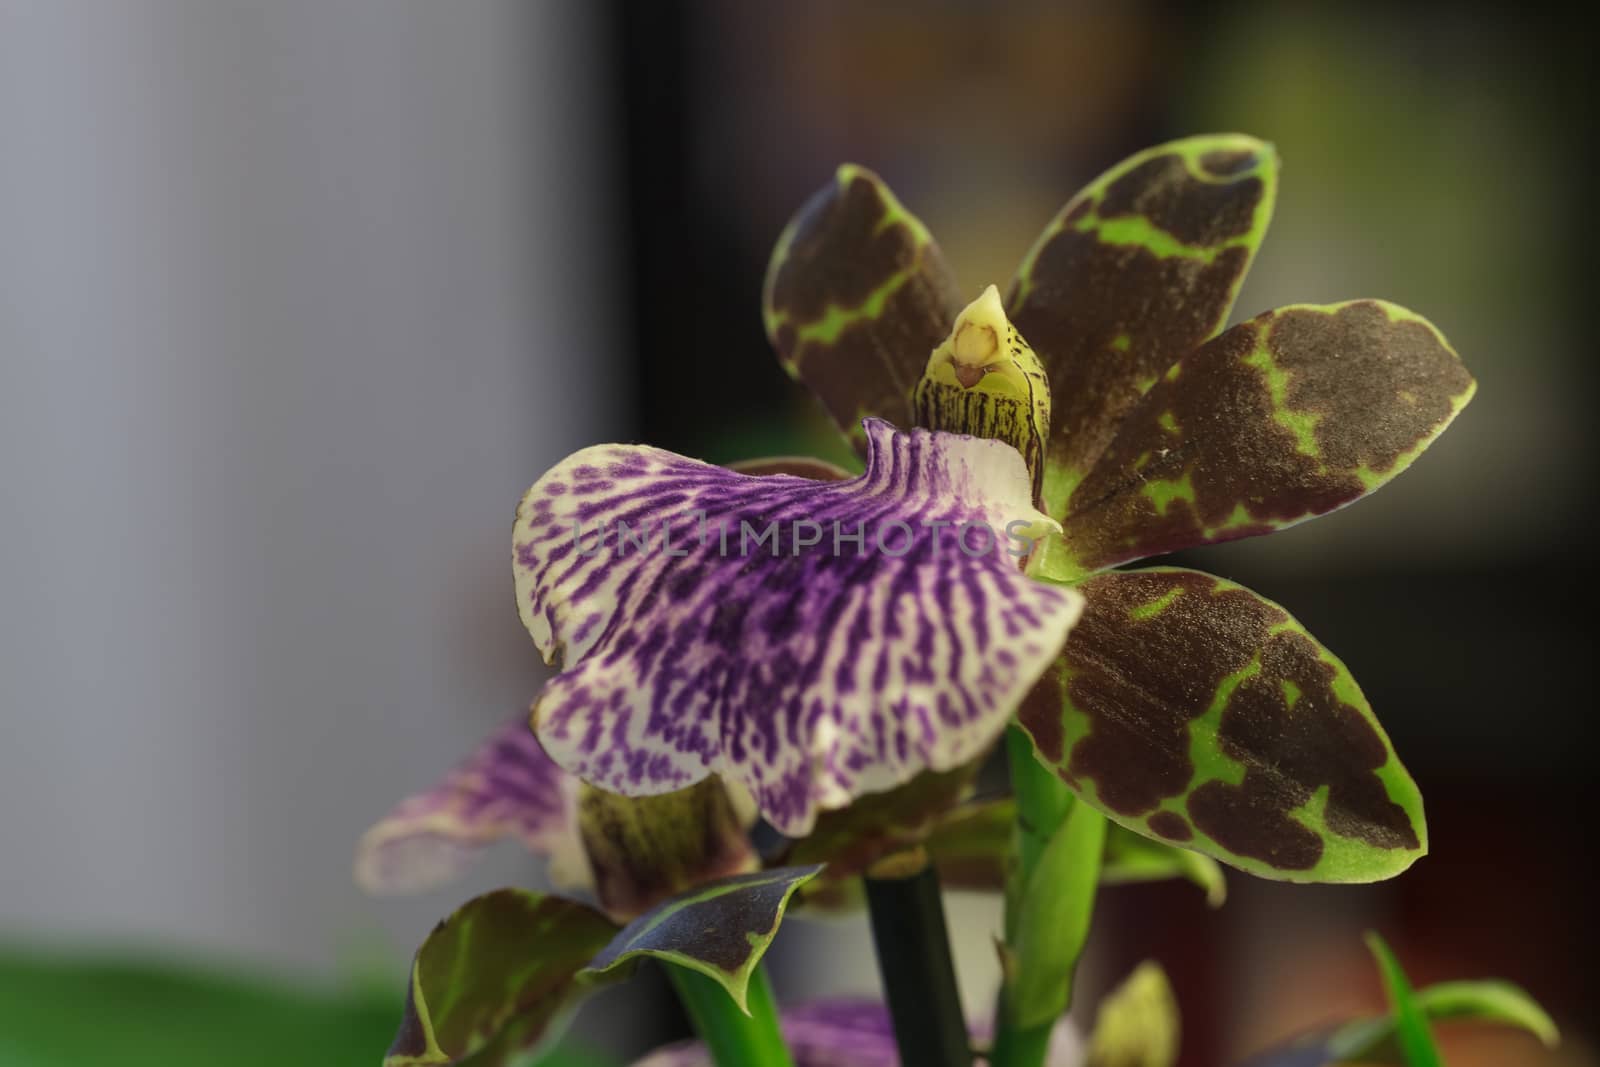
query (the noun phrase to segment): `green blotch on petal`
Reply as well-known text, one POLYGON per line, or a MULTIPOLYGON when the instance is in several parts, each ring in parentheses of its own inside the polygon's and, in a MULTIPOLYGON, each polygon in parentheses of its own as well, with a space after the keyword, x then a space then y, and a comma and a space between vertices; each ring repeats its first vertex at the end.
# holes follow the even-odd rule
POLYGON ((1185 471, 1180 479, 1172 480, 1153 480, 1145 483, 1141 491, 1153 504, 1158 514, 1165 515, 1170 507, 1176 502, 1195 503, 1196 497, 1191 472, 1185 471))
POLYGON ((1314 412, 1295 411, 1288 404, 1289 376, 1275 364, 1269 352, 1265 348, 1259 349, 1244 360, 1246 365, 1255 367, 1262 371, 1272 398, 1274 420, 1294 434, 1298 451, 1307 456, 1315 458, 1320 456, 1316 435, 1316 427, 1322 416, 1314 412))
POLYGON ((1130 609, 1130 617, 1137 621, 1142 621, 1152 618, 1165 610, 1182 595, 1182 591, 1178 589, 1171 589, 1156 599, 1136 606, 1130 609))

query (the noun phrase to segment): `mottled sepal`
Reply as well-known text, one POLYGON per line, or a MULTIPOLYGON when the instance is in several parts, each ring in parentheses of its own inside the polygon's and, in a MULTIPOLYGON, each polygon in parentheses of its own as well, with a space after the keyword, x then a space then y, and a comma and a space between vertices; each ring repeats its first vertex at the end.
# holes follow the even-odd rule
POLYGON ((1017 272, 1005 301, 1012 322, 1039 353, 1052 391, 1052 432, 1047 448, 1045 511, 1059 518, 1075 485, 1087 474, 1128 410, 1167 368, 1222 328, 1271 215, 1279 166, 1272 146, 1243 135, 1229 134, 1193 137, 1145 150, 1116 165, 1075 196, 1042 232, 1017 272))
POLYGON ((520 506, 514 540, 516 592, 523 621, 544 657, 567 668, 547 685, 533 712, 539 740, 558 763, 599 787, 632 796, 678 790, 713 773, 745 786, 773 826, 793 838, 808 834, 818 813, 902 784, 924 770, 949 771, 987 750, 1028 688, 1058 652, 1082 602, 1072 590, 1031 581, 1018 570, 1019 532, 1047 530, 1052 522, 1033 509, 1026 468, 1016 451, 998 442, 924 431, 903 432, 869 419, 866 472, 847 481, 823 482, 782 475, 753 478, 648 447, 599 446, 569 457, 531 489, 520 506))
MULTIPOLYGON (((1500 1025, 1523 1031, 1538 1039, 1546 1048, 1556 1048, 1561 1038, 1554 1022, 1532 997, 1515 985, 1497 980, 1444 982, 1414 991, 1412 998, 1416 1008, 1433 1023, 1463 1022, 1500 1025)), ((1405 1067, 1406 1060, 1396 1040, 1396 1020, 1390 1015, 1355 1020, 1303 1036, 1250 1060, 1245 1067, 1330 1067, 1341 1064, 1375 1067, 1405 1067)))
POLYGON ((1209 906, 1216 909, 1226 901, 1226 881, 1222 869, 1211 857, 1144 836, 1115 823, 1108 831, 1100 879, 1102 885, 1121 885, 1182 878, 1201 889, 1209 906))
POLYGON ((701 883, 751 871, 760 864, 748 834, 749 820, 740 816, 721 780, 714 776, 681 790, 655 796, 627 797, 584 785, 579 794, 579 826, 594 876, 595 889, 601 905, 611 917, 626 922, 660 902, 701 883))
POLYGON ((1088 605, 1063 652, 1059 703, 1030 699, 1018 715, 1040 758, 1084 798, 1123 825, 1147 836, 1198 851, 1262 877, 1301 882, 1367 882, 1394 876, 1427 851, 1420 794, 1347 669, 1280 607, 1231 582, 1193 571, 1164 568, 1096 575, 1080 584, 1088 605))
MULTIPOLYGON (((1005 885, 1016 815, 1016 802, 1010 797, 968 801, 939 816, 925 832, 921 845, 938 872, 940 884, 945 890, 1000 891, 1005 885)), ((1226 883, 1221 867, 1208 856, 1150 839, 1115 823, 1108 827, 1099 880, 1102 887, 1176 879, 1187 880, 1202 891, 1210 907, 1220 907, 1226 900, 1226 883)), ((836 871, 836 860, 802 892, 806 911, 844 911, 863 907, 864 900, 856 863, 836 871)))
POLYGON ((948 338, 933 352, 913 394, 914 417, 920 427, 1005 441, 1022 454, 1030 472, 1036 502, 1042 490, 1043 452, 1050 426, 1050 394, 1045 374, 1036 354, 1005 316, 997 288, 991 285, 959 314, 948 338))
POLYGON ((355 878, 362 887, 372 893, 403 893, 427 890, 450 880, 465 870, 484 848, 502 838, 513 837, 535 854, 549 858, 549 876, 558 888, 585 888, 590 882, 588 865, 577 831, 575 798, 579 780, 561 770, 545 753, 521 716, 498 730, 458 768, 428 791, 408 797, 363 836, 356 851, 355 878))
POLYGON ((385 1059, 384 1067, 437 1067, 442 1064, 493 1067, 525 1062, 525 1056, 556 1036, 581 988, 577 974, 616 933, 616 925, 585 905, 530 891, 504 889, 473 899, 436 927, 416 953, 402 1025, 385 1059))
POLYGON ((930 353, 945 338, 963 302, 951 272, 925 226, 902 206, 875 173, 848 163, 839 168, 834 179, 807 202, 783 232, 773 252, 762 294, 765 327, 784 368, 814 392, 843 432, 862 450, 861 418, 874 415, 901 426, 911 425, 910 396, 930 353))
POLYGON ((1097 1009, 1096 1024, 1091 1034, 1085 1067, 1172 1067, 1178 1058, 1180 1039, 1180 1018, 1176 997, 1162 967, 1151 961, 1144 961, 1122 983, 1102 1000, 1097 1009))
POLYGON ((1385 484, 1409 466, 1471 399, 1476 384, 1438 330, 1411 312, 1377 300, 1334 305, 1287 307, 1237 325, 1170 368, 1129 413, 1109 447, 1072 495, 1064 522, 1064 540, 1083 569, 1096 569, 1187 547, 1270 532, 1342 507, 1385 484))
MULTIPOLYGON (((889 1015, 881 1002, 859 998, 833 998, 796 1005, 783 1011, 781 1028, 796 1067, 901 1067, 889 1015)), ((713 1067, 713 1062, 702 1042, 686 1041, 660 1049, 632 1065, 636 1067, 713 1067)), ((1082 1047, 1069 1021, 1064 1020, 1056 1027, 1042 1067, 1080 1067, 1082 1047)), ((986 1035, 982 1027, 973 1029, 974 1043, 982 1043, 986 1035)))
POLYGON ((660 959, 701 973, 720 983, 742 1010, 746 1008, 746 993, 750 977, 775 936, 792 895, 821 870, 820 864, 806 867, 786 867, 737 876, 699 887, 662 903, 632 921, 594 956, 584 974, 597 977, 618 973, 630 963, 645 957, 660 959))
POLYGON ((845 808, 821 814, 811 835, 792 843, 783 853, 781 862, 794 865, 826 864, 826 870, 804 888, 803 896, 807 904, 832 899, 844 883, 856 878, 877 860, 893 853, 923 844, 939 829, 942 820, 969 794, 982 758, 947 772, 923 772, 905 784, 889 791, 862 796, 845 808))

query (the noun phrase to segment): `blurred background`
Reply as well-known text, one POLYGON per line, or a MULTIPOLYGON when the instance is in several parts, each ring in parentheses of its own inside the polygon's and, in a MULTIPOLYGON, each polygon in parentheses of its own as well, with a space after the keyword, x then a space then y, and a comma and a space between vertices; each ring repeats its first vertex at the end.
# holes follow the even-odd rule
MULTIPOLYGON (((1315 524, 1185 557, 1288 605, 1358 676, 1427 797, 1433 853, 1400 879, 1370 888, 1306 889, 1234 877, 1221 912, 1176 884, 1114 889, 1103 895, 1080 1005, 1149 956, 1168 967, 1185 1011, 1185 1067, 1230 1063, 1311 1025, 1382 1007, 1360 931, 1382 930, 1418 982, 1496 975, 1521 983, 1553 1011, 1567 1040, 1555 1054, 1487 1031, 1454 1031, 1445 1044, 1453 1065, 1596 1064, 1595 918, 1588 852, 1591 463, 1589 94, 1581 32, 1516 10, 1316 5, 628 2, 357 0, 0 0, 0 1064, 376 1063, 396 1023, 407 956, 433 922, 474 891, 534 878, 513 848, 498 852, 467 882, 415 900, 365 900, 350 883, 350 851, 361 830, 528 702, 544 676, 511 605, 504 539, 518 494, 562 455, 596 440, 641 440, 714 460, 839 449, 810 400, 778 370, 761 332, 758 291, 769 250, 788 215, 846 159, 872 166, 931 227, 970 293, 1006 280, 1036 232, 1077 187, 1133 150, 1187 133, 1238 129, 1276 142, 1285 164, 1276 220, 1236 309, 1239 319, 1284 303, 1381 296, 1419 310, 1448 334, 1482 386, 1468 413, 1395 488, 1315 524)), ((863 919, 792 930, 775 951, 779 996, 877 988, 863 919)), ((646 979, 591 1004, 572 1037, 573 1063, 606 1063, 684 1031, 665 987, 646 979)), ((969 1012, 982 1013, 992 992, 996 903, 952 899, 969 1012)))

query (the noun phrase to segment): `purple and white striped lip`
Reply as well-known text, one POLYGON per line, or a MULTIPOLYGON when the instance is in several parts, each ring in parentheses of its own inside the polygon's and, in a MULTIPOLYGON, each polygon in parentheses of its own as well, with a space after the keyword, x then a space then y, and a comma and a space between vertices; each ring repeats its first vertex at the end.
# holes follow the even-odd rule
POLYGON ((567 458, 530 489, 518 509, 513 556, 519 614, 545 659, 564 668, 533 705, 538 738, 555 762, 598 787, 632 796, 676 790, 716 772, 745 786, 774 827, 794 837, 808 833, 818 812, 900 784, 924 769, 947 770, 982 754, 1061 647, 1083 604, 1073 590, 1031 581, 1006 551, 971 554, 922 536, 887 550, 869 535, 845 551, 809 551, 794 531, 796 521, 870 531, 897 522, 914 531, 982 524, 998 532, 1021 523, 1036 535, 1056 524, 1033 507, 1029 475, 1021 455, 1001 442, 921 430, 905 432, 868 418, 866 471, 853 479, 826 482, 782 475, 750 476, 644 446, 604 445, 567 458), (574 528, 611 529, 619 519, 635 530, 778 524, 773 551, 724 553, 717 537, 676 539, 669 551, 587 551, 574 528))
POLYGON ((591 870, 579 831, 577 808, 579 781, 561 769, 544 752, 522 715, 502 726, 449 775, 428 790, 408 797, 363 835, 356 852, 355 877, 364 890, 378 894, 416 893, 440 886, 461 874, 485 848, 503 838, 514 838, 536 855, 548 858, 551 883, 562 889, 579 890, 592 886, 591 870))
MULTIPOLYGON (((781 1030, 796 1067, 901 1067, 888 1012, 882 1003, 868 998, 836 997, 801 1003, 782 1012, 781 1030)), ((704 1043, 690 1040, 666 1046, 635 1062, 633 1067, 714 1067, 704 1043)), ((1044 1067, 1073 1067, 1083 1062, 1083 1047, 1069 1019, 1063 1018, 1054 1029, 1044 1067)), ((972 1036, 980 1043, 988 1037, 988 1027, 975 1027, 972 1036)))

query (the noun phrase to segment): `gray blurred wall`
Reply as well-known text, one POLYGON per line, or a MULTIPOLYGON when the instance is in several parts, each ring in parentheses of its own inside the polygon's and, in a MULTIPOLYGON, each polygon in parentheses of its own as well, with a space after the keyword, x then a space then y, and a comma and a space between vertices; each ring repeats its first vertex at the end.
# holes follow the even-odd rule
POLYGON ((145 0, 0 0, 0 879, 0 940, 110 940, 326 970, 386 942, 397 955, 468 890, 523 875, 517 856, 503 853, 470 885, 405 903, 364 901, 349 882, 350 847, 401 791, 422 785, 533 695, 542 667, 514 615, 508 562, 510 523, 518 494, 566 451, 618 433, 621 414, 607 399, 617 353, 606 271, 613 263, 606 110, 595 23, 584 3, 145 0))

